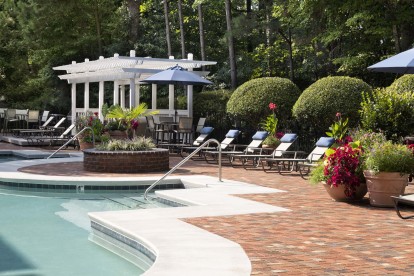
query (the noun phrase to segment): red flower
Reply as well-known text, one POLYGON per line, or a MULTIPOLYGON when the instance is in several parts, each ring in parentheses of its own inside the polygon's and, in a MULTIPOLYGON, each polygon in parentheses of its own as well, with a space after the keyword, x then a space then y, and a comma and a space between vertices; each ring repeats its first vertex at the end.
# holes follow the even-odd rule
POLYGON ((134 130, 137 129, 138 125, 139 127, 139 122, 136 120, 132 120, 131 122, 131 126, 134 130))
POLYGON ((283 137, 284 135, 284 133, 282 132, 277 132, 276 134, 276 138, 279 139, 283 137))
POLYGON ((274 110, 278 107, 277 106, 276 104, 271 102, 270 104, 269 102, 269 106, 270 110, 274 110))
POLYGON ((98 112, 94 112, 94 114, 97 118, 98 116, 98 112))
POLYGON ((337 112, 336 115, 336 117, 339 117, 337 118, 341 117, 342 114, 339 112, 337 112))

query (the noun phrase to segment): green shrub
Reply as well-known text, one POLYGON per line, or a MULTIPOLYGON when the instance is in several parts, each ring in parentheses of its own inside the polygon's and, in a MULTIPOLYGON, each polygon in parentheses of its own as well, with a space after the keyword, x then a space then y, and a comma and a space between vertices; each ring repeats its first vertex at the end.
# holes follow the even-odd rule
POLYGON ((412 150, 407 148, 407 146, 399 144, 394 144, 390 141, 386 141, 388 142, 376 144, 373 149, 373 150, 368 153, 368 157, 365 164, 366 169, 375 171, 376 172, 399 172, 403 174, 409 174, 414 172, 414 156, 412 150))
POLYGON ((226 106, 229 99, 232 93, 227 90, 216 90, 214 91, 208 91, 199 93, 194 96, 193 111, 194 122, 197 122, 198 118, 203 117, 207 118, 208 124, 212 126, 216 129, 218 128, 227 129, 230 127, 230 121, 227 116, 226 111, 226 106))
POLYGON ((131 140, 127 139, 128 140, 111 140, 96 147, 98 150, 115 151, 142 151, 151 149, 156 147, 156 146, 151 138, 141 136, 135 138, 131 140))
POLYGON ((287 120, 291 119, 291 110, 293 106, 300 94, 300 90, 293 82, 288 79, 275 77, 265 77, 251 80, 238 87, 231 96, 227 104, 227 112, 236 118, 246 122, 247 125, 253 128, 257 128, 261 120, 263 120, 269 113, 269 103, 274 102, 277 106, 277 116, 280 125, 284 126, 287 120))
POLYGON ((378 132, 382 131, 388 139, 397 140, 401 137, 411 134, 414 134, 414 92, 406 92, 398 93, 390 88, 385 89, 377 89, 370 95, 365 95, 361 104, 361 125, 364 130, 378 132))
POLYGON ((414 92, 414 75, 408 74, 410 75, 404 75, 396 80, 390 85, 388 89, 397 93, 414 92))
POLYGON ((349 118, 349 127, 357 126, 359 122, 359 110, 362 97, 362 92, 371 92, 371 87, 362 80, 354 78, 340 76, 323 78, 312 84, 304 91, 295 104, 292 111, 294 117, 301 123, 306 123, 322 131, 328 129, 337 112, 341 113, 344 118, 349 118))

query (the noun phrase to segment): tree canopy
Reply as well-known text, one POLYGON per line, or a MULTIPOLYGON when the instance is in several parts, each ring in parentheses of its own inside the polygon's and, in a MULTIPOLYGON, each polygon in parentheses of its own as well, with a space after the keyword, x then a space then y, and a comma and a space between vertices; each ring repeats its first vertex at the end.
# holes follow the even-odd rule
POLYGON ((276 0, 195 0, 167 1, 167 10, 162 0, 23 0, 0 0, 0 97, 10 106, 33 108, 51 107, 63 110, 69 106, 69 87, 65 82, 59 81, 52 67, 69 63, 73 60, 80 62, 86 58, 97 59, 100 55, 111 56, 115 53, 126 55, 130 49, 136 50, 137 56, 168 57, 166 21, 168 25, 172 56, 183 59, 183 48, 188 53, 193 53, 195 59, 216 60, 218 64, 209 68, 211 77, 216 85, 213 89, 234 88, 251 79, 265 77, 276 77, 289 78, 302 89, 322 77, 343 75, 360 78, 374 87, 390 85, 395 78, 392 74, 370 73, 365 68, 385 58, 412 47, 414 40, 414 2, 394 0, 383 1, 319 0, 312 1, 276 0))

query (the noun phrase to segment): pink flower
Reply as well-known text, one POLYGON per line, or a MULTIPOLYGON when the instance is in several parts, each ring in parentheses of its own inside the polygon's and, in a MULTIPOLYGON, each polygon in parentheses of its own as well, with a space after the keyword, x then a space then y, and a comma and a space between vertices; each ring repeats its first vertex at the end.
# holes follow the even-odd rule
POLYGON ((278 107, 277 106, 276 104, 271 102, 270 104, 269 102, 269 108, 270 110, 274 110, 278 107))
POLYGON ((276 138, 280 139, 281 138, 283 137, 284 133, 282 132, 277 132, 276 134, 276 138))
POLYGON ((131 126, 134 130, 137 129, 138 125, 139 127, 139 122, 136 120, 132 120, 131 122, 131 126))
POLYGON ((337 118, 341 117, 342 114, 339 112, 337 112, 336 115, 336 117, 339 117, 337 118))

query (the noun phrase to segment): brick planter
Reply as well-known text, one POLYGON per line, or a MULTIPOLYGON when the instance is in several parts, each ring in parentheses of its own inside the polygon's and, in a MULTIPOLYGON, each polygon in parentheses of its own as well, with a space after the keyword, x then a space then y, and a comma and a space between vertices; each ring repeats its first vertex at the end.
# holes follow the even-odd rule
POLYGON ((122 173, 141 173, 152 172, 167 171, 169 168, 169 151, 166 149, 159 149, 155 148, 147 151, 99 151, 95 149, 88 149, 83 151, 84 155, 84 168, 86 171, 97 172, 122 173))

